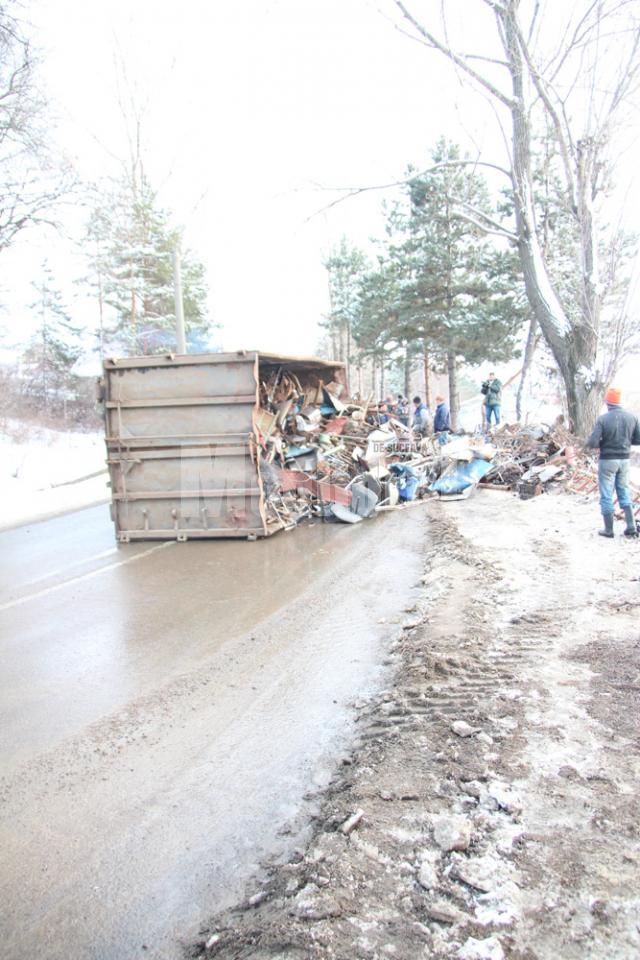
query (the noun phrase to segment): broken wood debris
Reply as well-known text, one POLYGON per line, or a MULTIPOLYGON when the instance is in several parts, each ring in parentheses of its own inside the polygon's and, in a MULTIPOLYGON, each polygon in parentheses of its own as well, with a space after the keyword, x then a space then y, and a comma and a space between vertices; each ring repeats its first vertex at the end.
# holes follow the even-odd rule
MULTIPOLYGON (((522 499, 528 499, 547 491, 551 486, 587 496, 598 494, 598 459, 597 452, 584 447, 583 443, 566 429, 560 417, 553 425, 532 426, 504 425, 493 432, 492 441, 496 449, 491 470, 479 481, 482 488, 510 490, 516 491, 522 499)), ((637 513, 640 513, 640 486, 631 483, 631 490, 637 513)))
POLYGON ((341 825, 340 830, 346 837, 359 825, 364 815, 364 809, 359 809, 341 825))
POLYGON ((290 529, 304 519, 320 519, 356 523, 371 516, 380 509, 414 502, 427 493, 427 485, 433 477, 430 465, 434 459, 421 448, 421 439, 404 423, 390 415, 380 416, 378 407, 369 400, 365 404, 355 403, 346 396, 346 386, 337 380, 325 382, 313 371, 304 377, 282 367, 268 371, 260 383, 260 404, 254 419, 259 467, 265 499, 266 523, 274 528, 290 529))
POLYGON ((522 499, 528 499, 544 492, 553 484, 562 483, 566 489, 590 493, 597 489, 597 459, 594 453, 585 449, 579 440, 569 432, 559 418, 552 426, 542 425, 528 426, 504 425, 493 432, 492 439, 496 452, 491 468, 480 482, 483 487, 501 488, 516 491, 522 499))

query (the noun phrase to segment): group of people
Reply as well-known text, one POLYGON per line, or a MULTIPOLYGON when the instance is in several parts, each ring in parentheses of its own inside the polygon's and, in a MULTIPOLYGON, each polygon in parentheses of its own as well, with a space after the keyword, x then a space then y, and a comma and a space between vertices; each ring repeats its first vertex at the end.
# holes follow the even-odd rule
POLYGON ((413 398, 414 410, 411 425, 414 431, 422 436, 433 434, 442 439, 446 437, 451 429, 450 411, 444 397, 440 394, 435 397, 436 408, 432 417, 427 406, 418 395, 413 398))
POLYGON ((413 413, 409 414, 409 401, 401 394, 397 394, 396 398, 389 396, 378 404, 376 410, 369 415, 371 423, 384 424, 392 418, 412 428, 414 432, 422 436, 434 434, 441 436, 448 433, 451 429, 451 424, 449 408, 443 395, 435 396, 436 408, 433 416, 420 396, 414 396, 413 401, 413 413))
MULTIPOLYGON (((378 423, 385 423, 391 416, 412 427, 414 431, 422 436, 434 434, 441 438, 451 431, 450 411, 444 396, 440 394, 435 397, 436 408, 432 415, 420 396, 413 397, 413 412, 410 423, 408 416, 408 400, 398 393, 396 401, 390 397, 378 405, 378 423)), ((492 421, 497 427, 501 421, 502 386, 501 382, 492 371, 480 387, 483 398, 483 426, 487 429, 491 429, 492 421)))
POLYGON ((401 393, 395 399, 390 395, 378 403, 374 409, 370 411, 368 418, 369 422, 379 424, 387 423, 391 418, 395 419, 408 426, 408 402, 401 393))

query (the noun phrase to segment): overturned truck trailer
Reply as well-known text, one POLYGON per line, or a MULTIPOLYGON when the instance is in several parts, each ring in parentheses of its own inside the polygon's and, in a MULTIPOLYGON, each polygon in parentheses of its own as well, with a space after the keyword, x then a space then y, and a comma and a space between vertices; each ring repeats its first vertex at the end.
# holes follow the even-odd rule
POLYGON ((104 407, 107 455, 112 495, 111 513, 118 541, 150 539, 255 538, 271 535, 285 525, 266 511, 261 468, 262 425, 259 404, 261 383, 277 383, 281 371, 294 376, 304 395, 317 397, 330 382, 345 384, 344 364, 315 358, 285 357, 254 351, 230 353, 155 356, 105 360, 100 392, 104 407))

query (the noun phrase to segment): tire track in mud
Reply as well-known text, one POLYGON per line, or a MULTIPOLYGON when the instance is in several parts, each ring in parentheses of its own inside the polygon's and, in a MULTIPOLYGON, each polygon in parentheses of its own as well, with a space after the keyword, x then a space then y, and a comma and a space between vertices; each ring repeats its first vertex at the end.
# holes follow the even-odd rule
POLYGON ((558 824, 545 822, 547 804, 562 821, 560 784, 572 786, 570 768, 561 767, 551 786, 543 771, 530 771, 531 739, 539 738, 550 753, 565 734, 552 718, 554 703, 544 669, 563 670, 561 635, 577 603, 570 580, 568 556, 560 539, 534 539, 518 558, 536 589, 523 589, 522 578, 490 559, 486 550, 460 535, 455 521, 435 507, 430 511, 431 533, 423 577, 424 593, 389 646, 393 683, 367 703, 359 705, 356 742, 321 798, 308 838, 287 864, 269 864, 238 907, 215 917, 189 955, 228 960, 295 960, 305 958, 414 960, 418 957, 469 960, 567 960, 632 958, 633 952, 614 952, 610 945, 625 936, 619 929, 593 931, 600 907, 588 908, 591 941, 585 940, 585 919, 576 906, 582 894, 574 863, 555 863, 558 824), (547 912, 556 909, 558 893, 571 878, 575 886, 558 929, 550 931, 547 912), (363 811, 359 826, 346 836, 341 828, 356 811, 363 811), (549 793, 538 800, 530 790, 549 793))

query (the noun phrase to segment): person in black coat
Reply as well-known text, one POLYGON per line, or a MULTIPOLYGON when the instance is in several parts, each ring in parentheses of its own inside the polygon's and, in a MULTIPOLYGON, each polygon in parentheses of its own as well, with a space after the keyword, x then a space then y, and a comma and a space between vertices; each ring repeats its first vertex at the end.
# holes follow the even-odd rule
POLYGON ((433 426, 434 434, 439 434, 447 432, 451 430, 451 421, 449 408, 443 395, 436 395, 435 400, 437 405, 435 410, 433 426))
POLYGON ((614 489, 617 495, 619 506, 623 509, 626 522, 625 537, 638 537, 638 530, 634 514, 629 485, 630 445, 640 445, 640 423, 635 415, 621 407, 621 390, 612 386, 607 392, 605 398, 609 411, 597 419, 593 432, 587 441, 587 447, 599 450, 599 461, 598 474, 601 511, 605 528, 598 533, 604 537, 613 538, 614 505, 613 500, 614 489))

